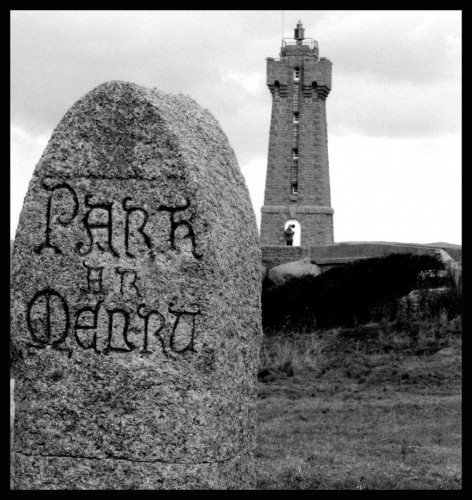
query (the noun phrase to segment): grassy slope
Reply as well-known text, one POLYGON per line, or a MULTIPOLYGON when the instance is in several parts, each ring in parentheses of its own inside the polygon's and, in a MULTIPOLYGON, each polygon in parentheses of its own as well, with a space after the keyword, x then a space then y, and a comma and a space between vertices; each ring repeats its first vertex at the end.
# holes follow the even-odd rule
POLYGON ((336 330, 289 339, 281 337, 266 338, 262 354, 262 369, 259 392, 257 467, 257 488, 262 489, 460 489, 462 485, 461 460, 461 322, 457 320, 440 324, 411 324, 408 331, 396 332, 389 326, 373 325, 346 330, 336 330))

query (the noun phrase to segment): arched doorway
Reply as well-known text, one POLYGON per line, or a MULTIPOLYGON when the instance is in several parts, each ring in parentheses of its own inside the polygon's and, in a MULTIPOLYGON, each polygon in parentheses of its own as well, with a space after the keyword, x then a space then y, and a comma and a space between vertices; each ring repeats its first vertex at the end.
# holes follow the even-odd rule
POLYGON ((289 225, 293 225, 296 226, 291 228, 294 230, 293 241, 293 246, 300 246, 301 242, 301 227, 300 223, 296 220, 294 219, 290 219, 285 223, 284 230, 285 231, 289 225))

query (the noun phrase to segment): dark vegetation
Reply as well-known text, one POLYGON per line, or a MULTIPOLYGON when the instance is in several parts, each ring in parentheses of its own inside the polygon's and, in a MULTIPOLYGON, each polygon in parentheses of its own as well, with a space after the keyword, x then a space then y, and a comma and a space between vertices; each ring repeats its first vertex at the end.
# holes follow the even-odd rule
MULTIPOLYGON (((351 327, 372 321, 393 320, 398 316, 399 303, 398 299, 419 287, 425 289, 432 284, 420 283, 418 277, 421 271, 437 271, 443 269, 441 262, 430 256, 420 256, 405 254, 394 254, 386 257, 367 259, 329 269, 316 277, 308 276, 301 278, 295 278, 277 288, 266 278, 263 283, 262 304, 263 325, 267 334, 271 330, 300 331, 341 327, 351 327)), ((459 312, 461 305, 459 296, 452 288, 450 293, 442 294, 439 300, 443 302, 431 305, 437 309, 437 314, 444 308, 453 316, 459 312)), ((443 283, 437 283, 433 286, 451 286, 450 278, 443 278, 443 283)))
POLYGON ((339 490, 372 489, 380 490, 401 489, 462 489, 461 434, 462 328, 461 295, 446 273, 435 259, 413 256, 395 255, 384 259, 372 259, 330 270, 316 278, 293 280, 277 290, 265 282, 263 300, 264 337, 260 356, 258 411, 258 446, 256 452, 257 489, 326 489, 339 490), (419 290, 415 307, 402 307, 400 298, 415 289, 419 290), (438 293, 430 294, 431 287, 438 293))

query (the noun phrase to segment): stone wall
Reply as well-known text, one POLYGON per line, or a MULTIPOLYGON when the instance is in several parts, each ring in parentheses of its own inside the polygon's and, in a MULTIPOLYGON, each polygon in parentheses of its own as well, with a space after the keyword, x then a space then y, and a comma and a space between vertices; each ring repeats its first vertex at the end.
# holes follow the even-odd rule
POLYGON ((300 246, 294 247, 268 246, 264 246, 261 248, 262 252, 262 263, 268 270, 278 265, 293 261, 304 259, 309 256, 309 248, 300 246))

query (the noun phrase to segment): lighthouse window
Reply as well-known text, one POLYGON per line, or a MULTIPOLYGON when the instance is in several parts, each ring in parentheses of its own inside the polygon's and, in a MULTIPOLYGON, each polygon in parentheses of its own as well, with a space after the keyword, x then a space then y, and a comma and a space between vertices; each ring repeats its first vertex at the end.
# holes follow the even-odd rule
POLYGON ((294 114, 294 123, 298 124, 299 122, 299 113, 297 112, 295 113, 294 114))
POLYGON ((280 96, 280 85, 278 81, 275 81, 274 84, 274 96, 275 100, 279 100, 280 96))
POLYGON ((298 154, 298 149, 293 149, 293 158, 294 160, 298 160, 299 155, 298 154))
POLYGON ((298 184, 293 184, 292 187, 292 194, 297 194, 298 192, 298 184))
POLYGON ((299 67, 295 67, 294 70, 294 81, 299 81, 300 77, 300 69, 299 67))

